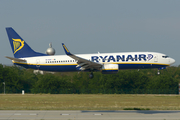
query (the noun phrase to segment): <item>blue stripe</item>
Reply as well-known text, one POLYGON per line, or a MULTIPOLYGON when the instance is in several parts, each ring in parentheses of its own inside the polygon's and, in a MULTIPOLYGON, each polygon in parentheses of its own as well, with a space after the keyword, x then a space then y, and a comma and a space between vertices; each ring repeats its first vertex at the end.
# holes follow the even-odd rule
POLYGON ((164 67, 167 65, 163 65, 159 64, 160 65, 156 64, 117 64, 119 65, 119 69, 142 69, 155 68, 159 68, 164 67))
MULTIPOLYGON (((29 68, 33 69, 37 69, 45 71, 49 71, 60 72, 67 72, 80 71, 76 66, 78 65, 56 65, 58 66, 52 65, 54 66, 46 65, 42 65, 38 66, 34 65, 30 65, 17 63, 13 63, 16 65, 19 65, 28 69, 29 68)), ((150 64, 117 64, 119 65, 119 69, 142 69, 155 68, 159 68, 166 67, 166 65, 150 64)))
POLYGON ((67 72, 78 71, 76 67, 78 65, 59 65, 55 66, 43 65, 38 66, 34 65, 30 65, 24 64, 14 63, 15 65, 19 65, 28 69, 30 68, 33 69, 37 69, 45 71, 61 72, 67 72))
POLYGON ((102 74, 111 74, 118 73, 118 70, 102 70, 102 74))

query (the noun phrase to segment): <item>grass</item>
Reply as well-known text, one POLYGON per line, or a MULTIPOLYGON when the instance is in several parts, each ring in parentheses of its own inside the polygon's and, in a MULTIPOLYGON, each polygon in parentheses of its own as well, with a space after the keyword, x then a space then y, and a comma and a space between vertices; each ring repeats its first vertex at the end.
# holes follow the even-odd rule
POLYGON ((27 94, 23 95, 19 94, 0 94, 0 110, 180 110, 180 96, 178 95, 134 95, 114 94, 27 94))

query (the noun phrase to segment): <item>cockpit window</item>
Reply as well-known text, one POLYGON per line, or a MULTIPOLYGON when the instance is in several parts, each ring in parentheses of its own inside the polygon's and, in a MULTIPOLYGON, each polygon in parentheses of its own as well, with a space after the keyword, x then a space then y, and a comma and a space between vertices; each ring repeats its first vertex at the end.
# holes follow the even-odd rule
POLYGON ((161 56, 164 58, 168 58, 170 56, 161 56))

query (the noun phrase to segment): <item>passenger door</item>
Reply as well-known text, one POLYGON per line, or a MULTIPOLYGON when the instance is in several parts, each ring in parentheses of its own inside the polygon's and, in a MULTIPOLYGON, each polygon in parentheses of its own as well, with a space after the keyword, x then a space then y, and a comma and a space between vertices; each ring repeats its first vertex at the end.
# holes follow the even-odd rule
POLYGON ((154 55, 154 62, 158 62, 158 55, 154 55))
POLYGON ((36 61, 36 66, 39 70, 40 64, 40 60, 38 58, 36 61))

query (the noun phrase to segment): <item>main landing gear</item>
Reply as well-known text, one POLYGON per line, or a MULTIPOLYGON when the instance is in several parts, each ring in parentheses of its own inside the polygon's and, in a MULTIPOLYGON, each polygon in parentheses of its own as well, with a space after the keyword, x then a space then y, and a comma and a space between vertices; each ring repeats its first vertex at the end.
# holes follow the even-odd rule
POLYGON ((92 71, 89 75, 89 77, 91 80, 94 76, 92 71))

